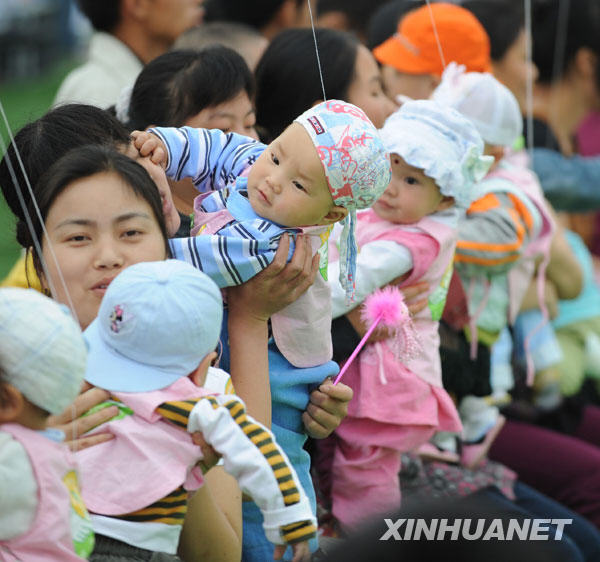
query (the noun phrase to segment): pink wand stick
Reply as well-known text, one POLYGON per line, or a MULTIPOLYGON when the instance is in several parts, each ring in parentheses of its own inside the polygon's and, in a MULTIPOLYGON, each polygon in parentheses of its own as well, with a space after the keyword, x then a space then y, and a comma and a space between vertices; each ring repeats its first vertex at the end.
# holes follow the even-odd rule
POLYGON ((397 287, 389 286, 382 289, 380 289, 369 295, 362 306, 362 312, 361 317, 364 322, 371 323, 369 328, 351 355, 338 374, 333 384, 337 384, 366 343, 371 334, 381 322, 395 333, 402 329, 402 326, 410 322, 409 313, 404 302, 403 296, 397 287))
POLYGON ((368 339, 379 323, 383 317, 383 314, 380 314, 373 323, 363 337, 355 349, 342 368, 337 376, 334 381, 334 385, 338 383, 353 361, 359 353, 364 346, 368 339))

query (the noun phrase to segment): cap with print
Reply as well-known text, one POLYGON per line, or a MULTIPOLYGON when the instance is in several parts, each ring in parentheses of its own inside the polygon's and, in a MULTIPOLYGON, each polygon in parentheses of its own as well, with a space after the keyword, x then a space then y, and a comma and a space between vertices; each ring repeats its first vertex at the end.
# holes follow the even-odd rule
POLYGON ((162 389, 194 371, 205 356, 215 349, 220 334, 223 310, 221 294, 216 284, 205 274, 184 262, 177 260, 166 260, 158 262, 143 262, 128 267, 111 282, 103 298, 97 317, 83 333, 89 345, 88 364, 85 379, 92 384, 111 391, 130 392, 147 392, 162 389))

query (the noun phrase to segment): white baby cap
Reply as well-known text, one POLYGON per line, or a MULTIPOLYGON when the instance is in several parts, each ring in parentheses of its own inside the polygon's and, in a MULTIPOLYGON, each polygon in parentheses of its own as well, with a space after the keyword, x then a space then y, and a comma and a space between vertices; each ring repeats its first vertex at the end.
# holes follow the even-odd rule
POLYGON ((475 186, 487 173, 493 161, 493 157, 483 155, 484 143, 472 121, 453 108, 431 100, 414 100, 404 103, 398 110, 388 117, 380 133, 382 139, 387 150, 400 156, 408 164, 422 170, 429 177, 434 179, 442 195, 453 197, 457 207, 467 209, 475 194, 475 186))
POLYGON ((523 118, 517 100, 510 90, 489 73, 465 72, 465 67, 452 62, 448 66, 443 73, 441 82, 430 98, 442 104, 454 108, 472 121, 486 144, 511 147, 522 133, 523 125, 523 118))

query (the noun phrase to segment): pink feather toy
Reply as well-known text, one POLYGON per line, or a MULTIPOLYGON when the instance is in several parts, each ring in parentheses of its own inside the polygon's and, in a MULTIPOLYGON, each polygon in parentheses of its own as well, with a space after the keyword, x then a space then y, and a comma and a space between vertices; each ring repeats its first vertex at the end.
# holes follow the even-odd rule
POLYGON ((409 312, 402 293, 396 286, 388 286, 376 291, 367 297, 364 303, 361 318, 366 323, 371 325, 357 346, 340 371, 333 384, 337 384, 366 343, 373 331, 380 325, 389 328, 391 336, 395 341, 394 349, 397 355, 405 352, 409 355, 413 355, 419 346, 409 312))

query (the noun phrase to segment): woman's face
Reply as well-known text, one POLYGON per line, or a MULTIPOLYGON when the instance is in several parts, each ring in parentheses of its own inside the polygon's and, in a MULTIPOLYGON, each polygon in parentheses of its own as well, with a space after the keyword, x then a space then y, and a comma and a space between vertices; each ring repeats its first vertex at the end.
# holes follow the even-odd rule
POLYGON ((42 254, 48 269, 48 279, 43 283, 50 287, 56 300, 73 308, 82 329, 86 328, 96 316, 102 299, 110 282, 125 268, 136 263, 166 259, 165 242, 158 223, 149 204, 142 198, 137 196, 125 182, 114 172, 106 172, 77 180, 68 185, 57 197, 50 208, 45 223, 47 232, 42 245, 42 254))
POLYGON ((219 129, 226 133, 233 132, 253 138, 258 141, 258 136, 255 128, 256 118, 254 108, 245 90, 242 90, 232 99, 217 105, 205 108, 194 116, 187 119, 183 125, 198 128, 219 129))
POLYGON ((384 124, 385 120, 397 107, 383 92, 381 75, 375 59, 367 48, 361 45, 358 47, 354 73, 354 78, 348 90, 347 101, 355 105, 363 110, 377 128, 381 128, 384 124))
POLYGON ((527 58, 527 36, 525 30, 522 30, 515 41, 506 51, 502 59, 492 62, 494 76, 508 88, 509 88, 518 100, 522 112, 526 113, 526 99, 527 81, 530 73, 532 84, 537 79, 538 73, 537 68, 533 62, 527 58))

